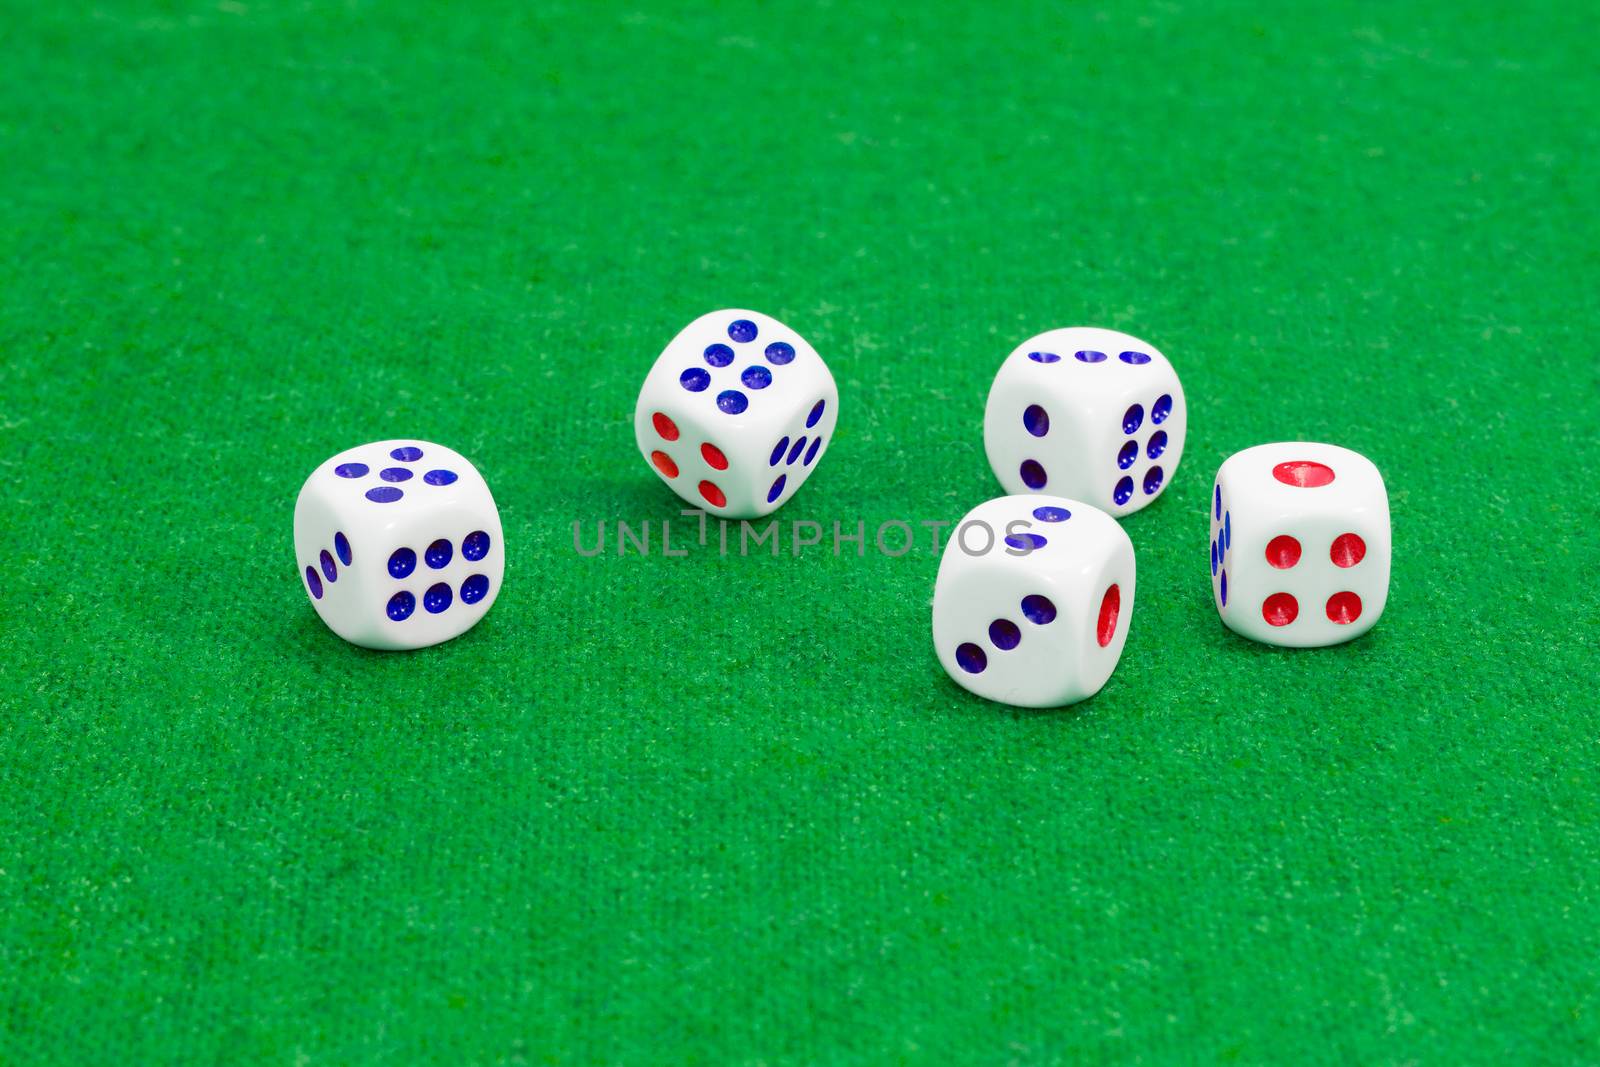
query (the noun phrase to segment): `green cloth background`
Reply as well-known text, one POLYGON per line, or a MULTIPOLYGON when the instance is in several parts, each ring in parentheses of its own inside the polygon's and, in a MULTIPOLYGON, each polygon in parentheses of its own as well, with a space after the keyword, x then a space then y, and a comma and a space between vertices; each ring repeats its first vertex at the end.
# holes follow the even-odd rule
POLYGON ((6 515, 0 739, 0 1059, 7 1063, 1263 1063, 1574 1063, 1600 1060, 1600 776, 1597 772, 1597 86, 1592 13, 1575 3, 997 5, 875 11, 843 5, 206 2, 7 3, 0 80, 0 448, 6 515), (1166 497, 1124 524, 1139 553, 1138 600, 1122 665, 1098 698, 1067 711, 1025 714, 972 699, 943 677, 928 638, 935 556, 577 557, 571 523, 675 517, 679 507, 634 450, 630 414, 644 370, 681 325, 728 305, 776 314, 825 354, 842 391, 838 440, 783 519, 952 519, 998 491, 981 453, 983 396, 1001 358, 1036 331, 1083 322, 1133 331, 1173 358, 1190 398, 1188 452, 1166 497), (413 655, 348 647, 317 621, 295 572, 290 511, 303 478, 336 450, 400 435, 451 444, 486 474, 506 522, 508 581, 491 615, 466 638, 413 655), (1243 446, 1296 437, 1344 444, 1372 457, 1390 484, 1396 551, 1389 612, 1367 637, 1336 650, 1283 652, 1231 636, 1208 601, 1206 498, 1218 463, 1243 446))

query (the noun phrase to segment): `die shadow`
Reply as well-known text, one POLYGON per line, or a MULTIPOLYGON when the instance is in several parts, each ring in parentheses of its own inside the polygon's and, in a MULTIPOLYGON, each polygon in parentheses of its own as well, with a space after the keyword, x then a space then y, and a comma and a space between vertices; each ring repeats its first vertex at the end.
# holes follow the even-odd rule
POLYGON ((1019 707, 979 696, 963 688, 950 677, 936 656, 930 653, 926 658, 927 668, 937 676, 935 698, 938 702, 933 710, 968 717, 991 720, 998 715, 1019 723, 1074 722, 1085 718, 1094 711, 1101 693, 1071 704, 1041 708, 1019 707))

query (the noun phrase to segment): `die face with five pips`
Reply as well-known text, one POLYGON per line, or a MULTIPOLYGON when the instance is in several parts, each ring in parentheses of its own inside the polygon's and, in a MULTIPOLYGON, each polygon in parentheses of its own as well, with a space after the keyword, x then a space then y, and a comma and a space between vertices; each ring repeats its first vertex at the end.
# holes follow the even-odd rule
POLYGON ((943 552, 935 586, 932 626, 936 654, 950 677, 962 687, 987 699, 1022 707, 1057 707, 1091 697, 1106 683, 1122 654, 1134 608, 1135 560, 1131 542, 1116 520, 1082 501, 1045 495, 1013 495, 988 501, 969 512, 953 530, 943 552))
POLYGON ((318 467, 302 487, 294 511, 294 541, 302 585, 319 616, 338 635, 355 644, 376 649, 414 649, 436 644, 462 634, 478 622, 498 597, 504 568, 503 534, 497 508, 485 480, 465 457, 441 445, 415 440, 393 440, 363 445, 336 455, 318 467))
POLYGON ((1235 454, 1220 466, 1210 497, 1210 567, 1214 603, 1225 625, 1244 636, 1278 646, 1309 647, 1337 644, 1360 636, 1375 624, 1386 606, 1390 573, 1391 533, 1387 492, 1381 475, 1368 459, 1346 448, 1318 443, 1288 442, 1260 445, 1235 454))
POLYGON ((646 376, 635 410, 636 443, 652 471, 689 504, 725 518, 752 518, 768 514, 792 498, 820 462, 831 441, 837 417, 838 395, 833 376, 822 359, 802 337, 774 318, 751 310, 733 309, 709 313, 690 323, 671 341, 646 376))
POLYGON ((1060 494, 1087 501, 1119 519, 1148 505, 1163 493, 1176 472, 1185 445, 1187 414, 1183 390, 1172 364, 1153 346, 1125 333, 1093 327, 1075 327, 1045 332, 1019 345, 1002 365, 989 392, 984 421, 985 450, 995 475, 1008 492, 1060 494))

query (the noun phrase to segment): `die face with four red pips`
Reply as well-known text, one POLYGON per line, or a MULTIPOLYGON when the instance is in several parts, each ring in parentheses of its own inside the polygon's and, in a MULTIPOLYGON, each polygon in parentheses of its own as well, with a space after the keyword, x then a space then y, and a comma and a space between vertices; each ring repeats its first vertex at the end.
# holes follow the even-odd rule
POLYGON ((1390 575, 1391 531, 1387 492, 1381 475, 1370 460, 1348 449, 1328 444, 1290 442, 1260 445, 1235 454, 1221 464, 1210 497, 1210 565, 1214 603, 1224 623, 1239 634, 1264 643, 1289 647, 1314 647, 1342 643, 1364 634, 1377 622, 1386 605, 1390 575))
POLYGON ((634 420, 637 445, 652 471, 687 503, 723 518, 755 518, 772 512, 792 498, 820 463, 831 441, 838 416, 838 392, 830 370, 809 343, 777 319, 751 310, 732 309, 709 313, 690 323, 671 341, 649 371, 638 398, 634 420))

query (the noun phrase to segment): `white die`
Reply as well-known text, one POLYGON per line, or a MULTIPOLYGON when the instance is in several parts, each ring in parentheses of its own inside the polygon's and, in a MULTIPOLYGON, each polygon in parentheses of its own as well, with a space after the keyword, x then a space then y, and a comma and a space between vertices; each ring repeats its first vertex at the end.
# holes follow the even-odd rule
POLYGON ((1023 343, 1004 361, 988 393, 983 435, 990 465, 1003 487, 1010 493, 1048 492, 1085 500, 1118 518, 1150 504, 1170 483, 1183 454, 1186 432, 1186 406, 1180 382, 1170 362, 1155 347, 1124 333, 1090 326, 1050 330, 1023 343))
POLYGON ((635 425, 638 448, 656 474, 687 502, 725 518, 754 518, 771 512, 791 498, 819 463, 831 440, 837 417, 837 387, 827 365, 804 339, 776 319, 753 311, 732 309, 709 313, 690 323, 671 341, 648 373, 636 406, 635 425))
POLYGON ((487 484, 472 464, 453 450, 426 441, 396 440, 363 445, 340 453, 319 466, 302 486, 294 512, 294 541, 301 580, 319 616, 338 635, 355 644, 376 649, 416 649, 456 637, 478 623, 498 596, 504 569, 503 535, 498 511, 487 484))
POLYGON ((955 682, 981 697, 1021 707, 1055 707, 1085 699, 1100 690, 1117 664, 1126 640, 1134 604, 1135 558, 1129 538, 1113 518, 1087 503, 1054 496, 1014 495, 991 500, 970 511, 955 528, 942 556, 935 587, 932 616, 933 641, 940 662, 955 682))
POLYGON ((1368 459, 1351 450, 1327 444, 1288 442, 1255 446, 1231 456, 1220 466, 1211 498, 1211 571, 1214 601, 1224 623, 1239 634, 1268 644, 1297 647, 1326 646, 1350 640, 1370 630, 1382 613, 1387 601, 1391 554, 1391 532, 1387 493, 1380 473, 1368 459))

